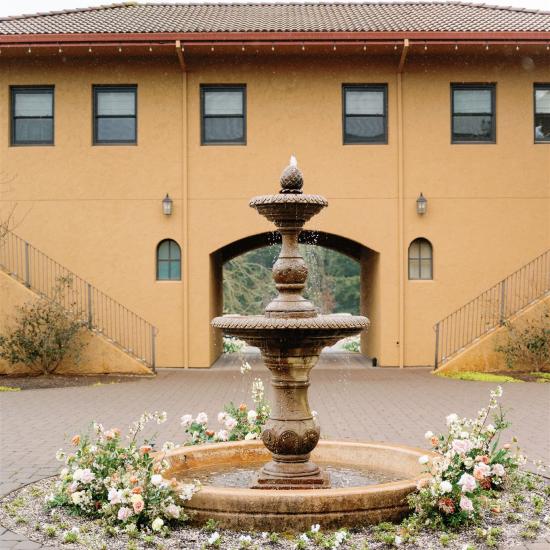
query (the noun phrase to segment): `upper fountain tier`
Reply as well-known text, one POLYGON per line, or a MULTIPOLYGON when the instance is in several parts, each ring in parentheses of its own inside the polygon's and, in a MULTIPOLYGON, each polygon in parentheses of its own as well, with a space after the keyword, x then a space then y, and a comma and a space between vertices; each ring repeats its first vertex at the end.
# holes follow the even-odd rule
POLYGON ((304 224, 328 205, 326 199, 319 195, 308 195, 302 193, 303 177, 297 166, 295 157, 291 157, 290 165, 283 171, 280 181, 281 187, 279 194, 256 196, 250 202, 250 206, 275 224, 282 238, 282 246, 280 254, 273 267, 273 277, 279 294, 265 309, 264 316, 229 316, 219 317, 213 320, 213 326, 224 329, 225 334, 241 337, 249 341, 265 338, 268 333, 273 337, 282 336, 279 332, 286 334, 284 338, 297 341, 305 337, 323 338, 328 342, 334 342, 341 338, 355 334, 368 327, 368 318, 360 316, 319 315, 316 307, 302 295, 308 275, 308 269, 299 249, 298 238, 304 224))

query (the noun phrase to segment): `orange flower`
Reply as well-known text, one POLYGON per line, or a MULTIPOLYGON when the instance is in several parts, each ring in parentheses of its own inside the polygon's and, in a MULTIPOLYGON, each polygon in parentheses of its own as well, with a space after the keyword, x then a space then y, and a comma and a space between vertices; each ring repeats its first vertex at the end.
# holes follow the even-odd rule
POLYGON ((205 432, 207 436, 212 437, 215 433, 215 432, 211 430, 208 430, 205 432))
POLYGON ((150 453, 150 452, 152 449, 153 448, 149 445, 142 445, 139 450, 140 454, 145 454, 150 453))
POLYGON ((479 483, 482 488, 487 490, 491 488, 491 479, 489 478, 485 478, 481 480, 480 479, 479 483))
POLYGON ((479 455, 475 457, 475 461, 478 462, 483 462, 484 464, 488 464, 489 462, 489 457, 486 455, 479 455))
POLYGON ((239 411, 243 412, 247 410, 247 405, 245 403, 241 403, 239 406, 239 411))
POLYGON ((142 487, 138 486, 137 486, 133 488, 132 491, 133 494, 141 494, 142 492, 142 487))
POLYGON ((81 439, 79 434, 77 434, 73 436, 71 440, 71 444, 75 446, 79 445, 81 439))
POLYGON ((130 477, 130 482, 133 484, 137 484, 138 482, 138 478, 134 476, 130 477))
POLYGON ((436 436, 435 436, 431 438, 431 442, 432 446, 436 446, 438 444, 439 440, 436 436))

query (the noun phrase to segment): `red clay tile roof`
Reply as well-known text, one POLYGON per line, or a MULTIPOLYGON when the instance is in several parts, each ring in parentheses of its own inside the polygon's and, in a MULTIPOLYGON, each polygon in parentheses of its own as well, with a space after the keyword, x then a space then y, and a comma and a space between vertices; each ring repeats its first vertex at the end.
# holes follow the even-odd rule
POLYGON ((370 3, 365 3, 219 4, 123 4, 12 17, 0 19, 0 35, 119 33, 194 33, 217 32, 471 32, 550 32, 550 12, 546 12, 453 2, 446 3, 434 2, 370 3))

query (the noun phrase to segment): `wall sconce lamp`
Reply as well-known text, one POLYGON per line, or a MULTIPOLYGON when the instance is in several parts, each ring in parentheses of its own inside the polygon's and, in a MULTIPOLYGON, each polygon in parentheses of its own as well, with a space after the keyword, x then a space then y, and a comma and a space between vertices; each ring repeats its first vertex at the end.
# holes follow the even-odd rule
POLYGON ((170 197, 168 192, 162 202, 162 206, 164 215, 168 216, 172 214, 173 205, 173 201, 170 197))
POLYGON ((427 208, 427 199, 423 196, 422 192, 421 192, 416 201, 416 208, 417 214, 422 215, 426 214, 427 208))

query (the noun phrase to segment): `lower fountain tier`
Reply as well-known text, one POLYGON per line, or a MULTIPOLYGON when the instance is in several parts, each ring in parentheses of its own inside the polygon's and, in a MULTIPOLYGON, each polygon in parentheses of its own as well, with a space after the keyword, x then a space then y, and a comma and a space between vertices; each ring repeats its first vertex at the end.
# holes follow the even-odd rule
POLYGON ((355 335, 368 328, 369 320, 362 316, 338 315, 332 314, 306 318, 274 318, 263 316, 250 316, 230 315, 213 318, 212 326, 223 330, 224 334, 242 339, 252 346, 256 346, 265 351, 280 349, 302 348, 311 347, 321 349, 326 346, 332 345, 343 338, 355 335))

